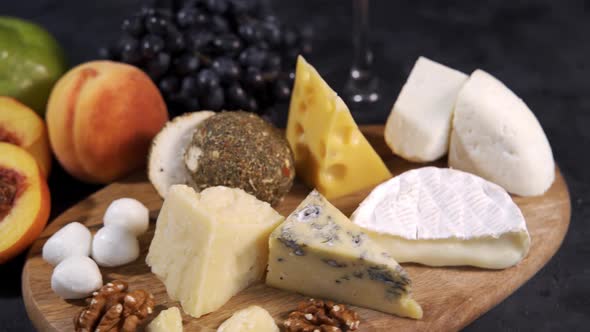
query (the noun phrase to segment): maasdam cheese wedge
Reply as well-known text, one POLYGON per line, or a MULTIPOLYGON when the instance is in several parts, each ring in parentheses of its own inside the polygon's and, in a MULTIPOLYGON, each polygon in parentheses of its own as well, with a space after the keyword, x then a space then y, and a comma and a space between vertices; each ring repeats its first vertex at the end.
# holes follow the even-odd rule
POLYGON ((452 115, 456 99, 460 89, 468 78, 466 74, 423 57, 419 57, 414 66, 394 105, 386 123, 384 136, 387 144, 394 153, 408 160, 418 162, 427 162, 436 160, 447 154, 451 129, 452 115))
POLYGON ((297 176, 301 178, 309 187, 315 188, 329 199, 349 194, 359 190, 373 186, 391 177, 390 172, 375 150, 371 146, 359 129, 343 100, 332 90, 315 69, 300 56, 297 61, 296 76, 290 105, 286 136, 294 155, 297 176))
POLYGON ((240 189, 230 188, 220 186, 208 188, 197 194, 191 187, 184 185, 172 185, 168 191, 157 221, 155 233, 146 260, 153 273, 165 284, 167 292, 171 299, 180 301, 184 311, 195 317, 217 310, 234 295, 254 282, 263 278, 268 257, 268 237, 271 232, 284 218, 280 215, 267 203, 258 200, 253 196, 240 189))
POLYGON ((354 224, 317 192, 313 191, 279 227, 272 232, 269 242, 270 249, 268 272, 266 282, 270 286, 300 293, 309 296, 334 300, 420 320, 422 316, 421 306, 411 297, 411 281, 405 270, 360 228, 354 224))
POLYGON ((476 174, 501 186, 511 193, 523 196, 542 195, 553 183, 555 175, 555 166, 551 148, 542 127, 527 105, 502 83, 489 74, 481 70, 475 70, 459 93, 455 108, 448 161, 450 167, 476 174))
POLYGON ((393 257, 399 262, 413 262, 433 266, 456 266, 467 265, 492 269, 502 269, 515 265, 525 257, 530 247, 530 237, 521 211, 504 189, 497 185, 474 175, 460 171, 446 168, 425 167, 406 172, 376 187, 354 212, 350 219, 357 225, 370 232, 372 237, 393 257))

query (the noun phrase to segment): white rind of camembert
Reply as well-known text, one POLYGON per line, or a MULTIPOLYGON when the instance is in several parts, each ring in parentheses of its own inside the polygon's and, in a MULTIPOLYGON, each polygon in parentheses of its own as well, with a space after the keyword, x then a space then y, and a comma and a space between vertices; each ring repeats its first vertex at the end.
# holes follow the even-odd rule
POLYGON ((369 308, 419 320, 422 316, 422 310, 418 303, 411 297, 411 280, 404 269, 359 227, 352 223, 343 214, 316 191, 313 191, 279 227, 272 232, 269 242, 270 248, 268 270, 266 282, 270 286, 300 293, 313 297, 324 298, 369 308))
POLYGON ((530 247, 530 238, 523 215, 508 193, 501 187, 474 175, 460 171, 446 168, 426 167, 406 172, 376 187, 351 216, 351 221, 370 232, 375 240, 382 246, 399 262, 413 262, 433 266, 455 266, 468 265, 485 268, 500 269, 515 265, 525 257, 530 247))

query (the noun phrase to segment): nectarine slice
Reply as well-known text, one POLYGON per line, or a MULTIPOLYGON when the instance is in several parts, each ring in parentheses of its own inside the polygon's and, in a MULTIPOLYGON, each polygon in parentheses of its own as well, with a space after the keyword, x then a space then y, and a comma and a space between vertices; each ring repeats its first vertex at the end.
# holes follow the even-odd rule
POLYGON ((40 234, 47 222, 50 210, 50 196, 46 181, 37 163, 30 153, 16 145, 0 142, 0 265, 18 254, 28 247, 40 234))
POLYGON ((0 142, 5 142, 17 145, 25 149, 35 158, 46 178, 49 173, 51 166, 51 155, 47 130, 44 122, 41 117, 30 108, 13 98, 9 97, 0 96, 0 142))

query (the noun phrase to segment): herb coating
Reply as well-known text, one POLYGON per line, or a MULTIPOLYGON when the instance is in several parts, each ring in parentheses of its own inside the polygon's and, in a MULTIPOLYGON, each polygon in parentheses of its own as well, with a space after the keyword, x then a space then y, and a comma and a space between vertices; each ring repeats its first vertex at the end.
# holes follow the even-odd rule
POLYGON ((293 155, 287 142, 280 131, 255 114, 239 111, 218 113, 204 120, 195 131, 191 142, 187 148, 184 157, 186 167, 200 190, 213 186, 220 185, 235 188, 240 188, 262 200, 274 205, 279 202, 291 189, 295 175, 293 155))

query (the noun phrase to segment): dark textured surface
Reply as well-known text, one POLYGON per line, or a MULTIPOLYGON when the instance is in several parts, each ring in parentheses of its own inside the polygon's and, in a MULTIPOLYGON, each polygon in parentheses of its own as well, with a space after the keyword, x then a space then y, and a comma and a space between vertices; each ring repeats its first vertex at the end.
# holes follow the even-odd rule
MULTIPOLYGON (((590 244, 587 238, 590 234, 590 158, 588 151, 590 138, 590 1, 583 1, 448 1, 371 1, 376 70, 383 80, 383 102, 357 115, 360 122, 383 122, 416 58, 423 55, 466 72, 481 68, 495 75, 526 101, 538 117, 548 136, 556 159, 569 185, 572 201, 572 217, 570 230, 561 249, 549 264, 512 296, 469 326, 466 331, 584 331, 590 322, 590 244)), ((0 15, 12 15, 34 20, 55 34, 66 50, 72 64, 95 58, 97 46, 115 37, 122 18, 139 6, 140 0, 77 1, 73 0, 2 0, 0 4, 0 15)), ((315 31, 315 54, 309 59, 336 89, 340 91, 351 59, 350 33, 351 7, 349 1, 307 1, 284 0, 274 2, 279 15, 291 22, 312 25, 315 31)), ((20 277, 23 261, 22 257, 0 267, 0 331, 33 331, 20 296, 20 277)), ((50 179, 54 216, 99 187, 77 183, 56 167, 50 179)))

